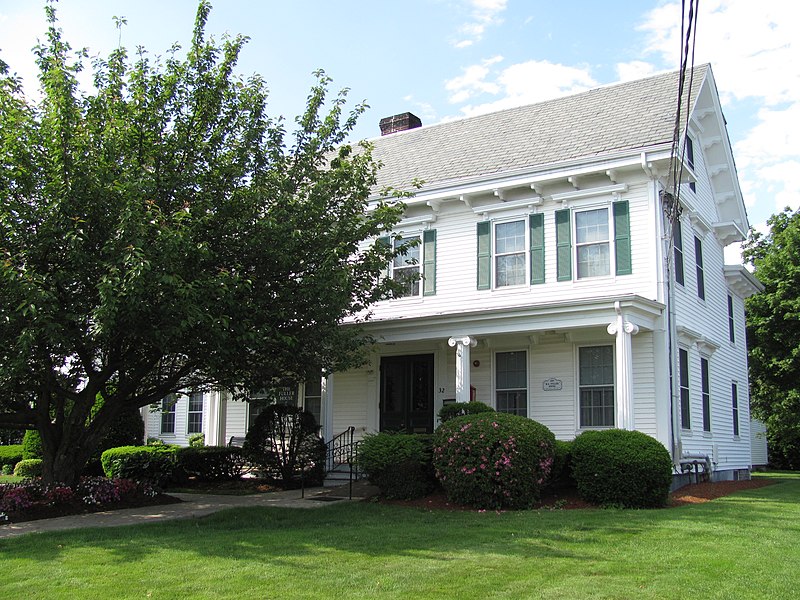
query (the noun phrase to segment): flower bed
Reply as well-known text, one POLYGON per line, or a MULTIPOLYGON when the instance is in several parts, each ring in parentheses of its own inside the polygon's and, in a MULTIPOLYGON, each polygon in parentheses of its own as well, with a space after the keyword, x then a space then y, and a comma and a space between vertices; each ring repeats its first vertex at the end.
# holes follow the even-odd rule
POLYGON ((101 477, 87 477, 81 479, 78 485, 73 488, 59 484, 46 485, 37 479, 15 484, 0 484, 0 522, 17 522, 104 510, 134 507, 177 502, 177 499, 159 493, 149 484, 126 479, 109 479, 101 477))

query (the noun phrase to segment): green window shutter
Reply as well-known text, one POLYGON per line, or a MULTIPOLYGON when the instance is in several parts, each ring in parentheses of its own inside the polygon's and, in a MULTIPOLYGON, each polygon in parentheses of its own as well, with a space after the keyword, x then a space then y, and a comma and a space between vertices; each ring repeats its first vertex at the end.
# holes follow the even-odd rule
POLYGON ((487 221, 477 223, 477 290, 491 289, 491 223, 487 221))
POLYGON ((436 229, 423 231, 423 296, 431 296, 436 294, 436 229))
POLYGON ((571 228, 571 214, 569 209, 555 211, 556 230, 557 272, 557 281, 568 281, 572 279, 571 263, 572 259, 571 228))
POLYGON ((544 236, 544 214, 531 214, 529 218, 530 242, 530 279, 531 284, 540 284, 545 282, 545 259, 544 236))
POLYGON ((614 228, 615 240, 616 275, 628 275, 632 273, 632 266, 630 232, 629 204, 627 200, 613 203, 614 228))

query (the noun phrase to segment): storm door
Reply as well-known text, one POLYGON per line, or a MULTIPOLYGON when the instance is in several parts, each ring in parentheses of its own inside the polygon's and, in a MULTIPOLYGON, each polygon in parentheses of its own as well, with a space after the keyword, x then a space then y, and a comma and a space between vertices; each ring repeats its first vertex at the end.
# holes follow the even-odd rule
POLYGON ((432 433, 433 427, 434 355, 388 356, 381 359, 380 400, 380 431, 397 431, 401 430, 412 433, 432 433))

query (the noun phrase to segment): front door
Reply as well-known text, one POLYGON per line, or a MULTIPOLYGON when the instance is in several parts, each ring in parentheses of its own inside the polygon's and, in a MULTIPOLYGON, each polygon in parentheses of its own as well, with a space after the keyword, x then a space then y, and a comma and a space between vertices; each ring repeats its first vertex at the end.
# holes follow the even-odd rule
POLYGON ((434 355, 413 355, 385 357, 381 358, 380 403, 380 431, 403 431, 411 433, 431 433, 433 428, 434 355))

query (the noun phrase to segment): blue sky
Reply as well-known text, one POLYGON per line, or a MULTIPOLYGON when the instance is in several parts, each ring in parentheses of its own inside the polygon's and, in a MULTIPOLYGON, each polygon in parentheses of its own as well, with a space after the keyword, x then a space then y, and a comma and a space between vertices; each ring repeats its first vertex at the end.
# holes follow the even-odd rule
MULTIPOLYGON (((250 36, 239 63, 241 74, 260 73, 270 86, 272 114, 293 118, 302 108, 316 68, 322 68, 334 79, 334 88, 349 87, 351 101, 366 100, 371 107, 359 122, 357 138, 377 137, 379 118, 410 110, 428 124, 536 101, 677 68, 679 57, 680 2, 663 0, 546 2, 537 0, 409 0, 398 2, 367 0, 260 0, 216 0, 206 31, 218 38, 226 32, 250 36)), ((800 20, 800 4, 793 0, 702 0, 698 26, 696 63, 711 62, 718 83, 751 224, 759 227, 783 206, 800 207, 800 107, 800 44, 794 36, 800 20)), ((105 55, 119 43, 112 16, 127 18, 121 43, 130 49, 142 44, 152 54, 162 54, 174 41, 187 45, 197 4, 194 0, 62 0, 56 5, 61 26, 73 47, 88 47, 91 55, 105 55)), ((42 1, 0 0, 0 57, 30 84, 36 81, 31 50, 45 29, 42 1)))

